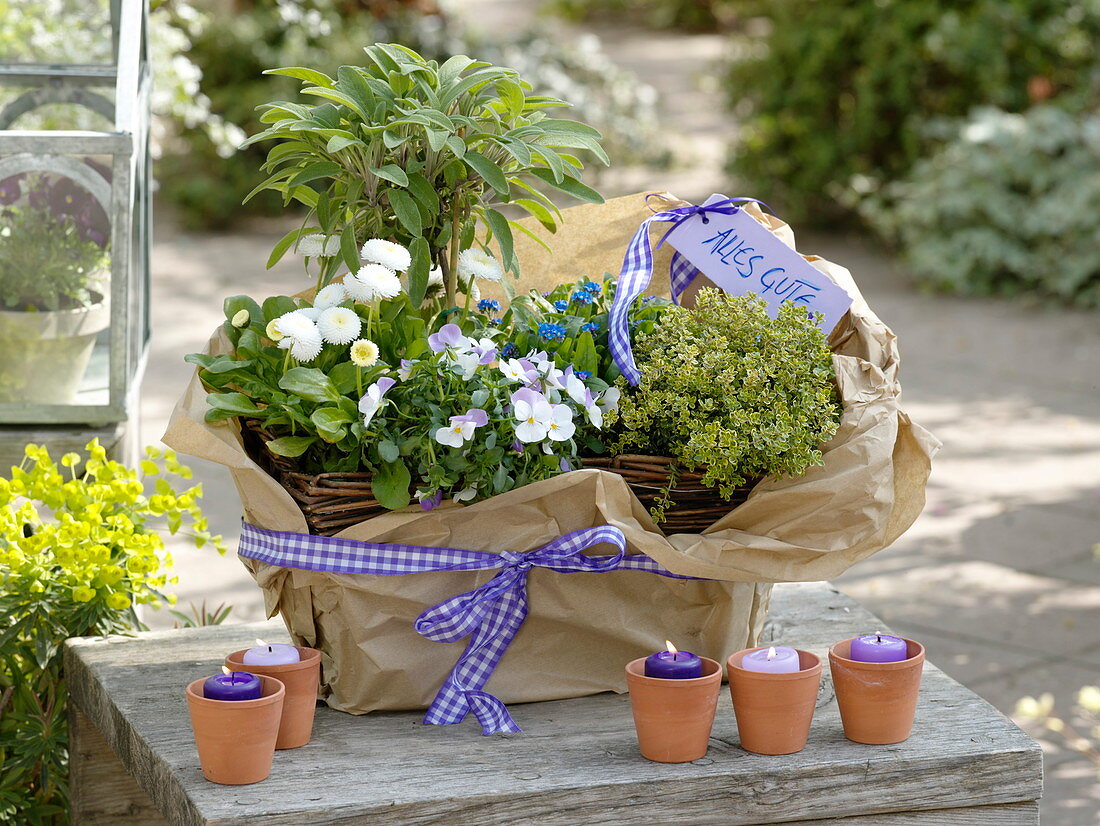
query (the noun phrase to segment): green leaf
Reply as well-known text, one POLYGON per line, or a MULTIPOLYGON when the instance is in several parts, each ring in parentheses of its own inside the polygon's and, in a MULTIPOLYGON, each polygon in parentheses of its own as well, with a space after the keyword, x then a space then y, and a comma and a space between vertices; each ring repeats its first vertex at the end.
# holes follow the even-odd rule
POLYGON ((407 193, 402 190, 390 189, 387 193, 390 203, 399 221, 412 236, 420 236, 422 232, 422 223, 420 213, 413 198, 407 193))
POLYGON ((316 425, 319 434, 323 440, 332 443, 338 442, 348 434, 346 426, 355 420, 343 410, 337 407, 323 407, 316 410, 311 414, 310 419, 316 425))
POLYGON ((333 161, 318 161, 309 164, 292 177, 287 183, 287 187, 293 187, 308 183, 319 179, 338 175, 344 169, 341 165, 333 161))
POLYGON ((267 449, 272 453, 281 456, 292 458, 302 455, 307 449, 318 441, 317 437, 309 436, 285 436, 271 441, 266 444, 267 449))
POLYGON ((385 462, 379 467, 372 480, 371 486, 373 495, 383 507, 392 510, 397 510, 408 506, 411 500, 409 489, 411 482, 411 475, 404 462, 399 459, 397 461, 385 462))
POLYGON ((555 181, 553 175, 548 169, 537 168, 529 171, 534 177, 551 186, 583 201, 591 203, 603 203, 604 199, 598 192, 573 178, 566 176, 559 182, 555 181))
POLYGON ((507 219, 499 212, 491 208, 487 208, 482 211, 482 218, 489 227, 500 248, 503 262, 505 267, 510 270, 515 269, 514 248, 513 237, 507 219))
POLYGON ((287 296, 272 296, 264 300, 262 307, 264 318, 268 321, 279 317, 298 308, 293 299, 287 296))
POLYGON ((340 240, 340 247, 341 257, 351 273, 357 273, 361 266, 359 248, 356 239, 354 225, 348 222, 344 227, 341 233, 340 240))
POLYGON ((503 197, 508 197, 509 187, 506 176, 499 166, 484 156, 476 152, 468 151, 463 159, 466 164, 476 171, 479 176, 503 197))
POLYGON ((278 75, 290 77, 306 81, 316 86, 325 87, 332 87, 335 83, 330 77, 318 71, 309 68, 299 67, 284 67, 280 68, 264 70, 262 74, 269 75, 278 75))
POLYGON ((298 366, 290 369, 280 378, 279 383, 280 388, 300 397, 315 402, 336 402, 341 395, 327 375, 317 369, 298 366))
POLYGON ((419 307, 425 298, 432 261, 429 244, 422 236, 415 237, 409 247, 412 260, 408 273, 408 295, 413 308, 419 307))
POLYGON ((276 265, 295 242, 302 232, 300 227, 289 232, 285 235, 276 243, 271 252, 265 268, 270 269, 276 265))
POLYGON ((355 145, 365 146, 362 141, 354 138, 350 138, 338 135, 330 138, 326 146, 326 151, 331 154, 338 152, 350 146, 355 145))
POLYGON ((433 214, 437 214, 440 210, 440 202, 439 197, 435 189, 421 173, 410 173, 408 177, 408 188, 411 194, 433 214))
POLYGON ((398 460, 400 456, 399 446, 390 440, 382 440, 377 445, 379 455, 385 462, 394 462, 398 460))
POLYGON ((247 415, 261 412, 259 408, 244 394, 237 392, 219 394, 207 394, 206 401, 214 408, 226 412, 232 415, 247 415))
POLYGON ((396 184, 402 187, 407 187, 410 182, 404 170, 395 164, 388 164, 378 168, 370 167, 369 171, 378 177, 396 184))

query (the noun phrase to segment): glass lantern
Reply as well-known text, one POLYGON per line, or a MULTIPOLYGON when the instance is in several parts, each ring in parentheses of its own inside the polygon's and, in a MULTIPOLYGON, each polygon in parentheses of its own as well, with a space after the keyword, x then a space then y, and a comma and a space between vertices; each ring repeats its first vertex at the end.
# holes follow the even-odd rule
POLYGON ((62 28, 64 43, 28 37, 22 54, 0 57, 0 354, 0 459, 9 460, 26 441, 44 441, 56 450, 73 449, 95 436, 126 458, 128 437, 136 437, 139 391, 149 337, 150 162, 149 145, 151 76, 146 53, 147 0, 52 0, 71 7, 62 28), (100 58, 100 62, 56 62, 67 53, 82 61, 100 58))

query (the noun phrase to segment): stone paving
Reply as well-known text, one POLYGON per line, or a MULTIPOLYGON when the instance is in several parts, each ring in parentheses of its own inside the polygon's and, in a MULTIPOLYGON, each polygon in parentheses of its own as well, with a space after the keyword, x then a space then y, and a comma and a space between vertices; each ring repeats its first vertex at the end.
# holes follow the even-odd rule
MULTIPOLYGON (((1092 551, 1100 540, 1100 406, 1096 366, 1100 358, 1100 332, 1095 315, 1002 302, 925 296, 913 288, 887 255, 861 238, 802 235, 799 246, 850 268, 874 309, 900 337, 905 409, 945 442, 934 466, 925 513, 894 546, 857 566, 836 582, 896 629, 927 643, 930 659, 1008 714, 1019 697, 1050 691, 1065 712, 1079 686, 1100 684, 1100 562, 1092 551)), ((265 273, 262 262, 283 228, 273 223, 231 236, 185 234, 162 220, 154 249, 154 340, 143 400, 145 441, 156 441, 190 370, 181 355, 200 348, 220 318, 223 296, 297 291, 306 283, 290 263, 265 273)), ((600 32, 611 55, 662 89, 671 138, 694 129, 692 138, 680 142, 678 167, 648 179, 632 169, 604 184, 604 190, 668 189, 693 199, 728 187, 721 175, 721 153, 732 125, 715 105, 713 68, 724 47, 721 37, 672 35, 619 26, 600 32)), ((1042 823, 1052 826, 1100 825, 1100 788, 1089 764, 1052 737, 1043 741, 1049 757, 1042 823)), ((261 617, 260 594, 235 559, 182 550, 179 557, 181 605, 193 600, 233 603, 235 621, 261 617)), ((195 461, 196 475, 205 482, 211 523, 231 539, 236 535, 240 509, 227 473, 195 461)), ((482 0, 476 6, 523 18, 519 5, 482 0)), ((153 625, 172 624, 164 614, 150 618, 153 625)))

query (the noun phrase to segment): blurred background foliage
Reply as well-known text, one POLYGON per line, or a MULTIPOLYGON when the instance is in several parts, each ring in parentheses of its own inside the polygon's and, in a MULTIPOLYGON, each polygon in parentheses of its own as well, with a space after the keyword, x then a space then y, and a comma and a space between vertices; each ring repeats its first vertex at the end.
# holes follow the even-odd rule
MULTIPOLYGON (((298 83, 292 79, 261 75, 264 69, 279 66, 307 66, 333 75, 340 65, 363 62, 362 47, 375 42, 400 42, 440 62, 458 52, 510 66, 534 81, 538 90, 576 103, 570 117, 590 123, 604 133, 606 150, 616 164, 663 164, 667 158, 656 129, 656 92, 607 59, 594 36, 562 40, 539 29, 511 33, 502 40, 484 38, 445 6, 431 0, 239 0, 190 4, 169 0, 163 4, 174 26, 184 32, 191 44, 187 57, 202 69, 201 89, 209 98, 212 113, 251 135, 260 129, 256 106, 275 99, 296 99, 298 83)), ((248 214, 276 214, 283 211, 277 196, 264 192, 242 207, 241 201, 258 181, 264 150, 254 147, 238 151, 201 123, 182 126, 173 136, 157 171, 164 197, 175 206, 183 225, 194 228, 224 228, 248 214)))
MULTIPOLYGON (((570 116, 597 126, 615 166, 667 167, 676 129, 661 138, 655 91, 609 59, 587 25, 608 32, 626 26, 704 33, 726 40, 729 57, 713 69, 731 114, 726 181, 716 181, 713 189, 761 197, 798 225, 870 229, 900 253, 929 287, 963 293, 1033 296, 1092 307, 1100 302, 1100 259, 1097 249, 1096 110, 1100 95, 1100 0, 528 0, 544 14, 535 28, 467 24, 462 2, 441 0, 153 0, 152 38, 157 76, 157 148, 161 199, 189 229, 227 229, 252 216, 278 213, 280 204, 269 192, 241 207, 242 197, 259 181, 260 150, 236 150, 244 135, 257 132, 256 105, 295 93, 293 81, 260 74, 273 65, 306 65, 325 71, 360 60, 364 44, 398 40, 438 60, 462 52, 514 67, 543 92, 577 102, 570 116)), ((103 49, 91 42, 98 25, 71 26, 72 17, 108 0, 0 0, 0 58, 83 60, 103 49)))

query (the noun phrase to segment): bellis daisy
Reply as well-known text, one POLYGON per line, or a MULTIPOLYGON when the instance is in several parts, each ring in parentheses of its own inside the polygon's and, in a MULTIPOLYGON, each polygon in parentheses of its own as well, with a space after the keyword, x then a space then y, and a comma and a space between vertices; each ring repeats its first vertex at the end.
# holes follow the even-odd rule
POLYGON ((367 241, 361 248, 361 256, 364 261, 381 265, 396 273, 403 272, 407 270, 411 264, 411 256, 407 248, 395 242, 375 238, 367 241))
POLYGON ((356 274, 345 277, 344 285, 349 297, 357 301, 369 302, 378 299, 392 298, 398 294, 401 290, 400 280, 393 271, 377 263, 372 263, 364 266, 356 274))
POLYGON ((352 343, 350 350, 351 361, 358 367, 369 367, 373 365, 377 362, 379 355, 379 348, 374 342, 366 339, 360 339, 352 343))
POLYGON ((343 284, 337 283, 332 283, 319 290, 316 295, 314 301, 314 308, 322 310, 337 306, 348 298, 347 291, 343 284))
POLYGON ((310 234, 299 238, 295 247, 298 253, 307 257, 331 257, 339 254, 340 240, 337 236, 325 236, 321 234, 310 234))
POLYGON ((265 334, 269 340, 276 343, 282 339, 283 335, 278 328, 278 318, 269 321, 266 326, 265 330, 265 334))
POLYGON ((471 248, 460 252, 458 259, 458 277, 464 282, 474 279, 497 282, 501 280, 503 270, 499 263, 489 254, 478 248, 471 248))
POLYGON ((323 338, 326 342, 339 345, 348 344, 356 340, 361 330, 362 322, 359 316, 351 309, 340 307, 330 307, 322 312, 317 322, 317 326, 323 338))

